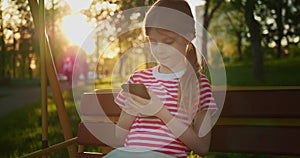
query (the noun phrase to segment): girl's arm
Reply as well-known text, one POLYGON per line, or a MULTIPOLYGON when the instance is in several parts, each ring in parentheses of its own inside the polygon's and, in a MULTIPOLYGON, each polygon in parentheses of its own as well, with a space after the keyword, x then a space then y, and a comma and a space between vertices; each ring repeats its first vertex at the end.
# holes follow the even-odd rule
POLYGON ((122 110, 117 124, 116 131, 116 139, 117 137, 120 141, 120 145, 123 146, 126 138, 129 132, 130 128, 134 121, 136 117, 137 116, 131 115, 122 110))
MULTIPOLYGON (((151 95, 151 100, 144 99, 140 97, 130 94, 126 94, 127 98, 129 98, 127 101, 127 105, 136 111, 147 116, 155 116, 161 119, 167 126, 172 133, 184 143, 192 150, 196 153, 200 155, 204 155, 208 153, 210 144, 210 132, 205 132, 211 129, 210 115, 205 114, 209 111, 205 111, 198 112, 194 120, 194 124, 190 126, 186 125, 179 120, 175 118, 163 104, 159 98, 151 91, 149 91, 150 97, 151 95)), ((130 113, 130 110, 127 112, 130 113)))
POLYGON ((211 124, 210 119, 210 115, 206 115, 207 111, 202 111, 198 112, 194 120, 194 125, 192 125, 188 127, 184 124, 172 116, 168 110, 164 108, 163 108, 155 115, 161 119, 174 134, 175 136, 177 135, 179 139, 185 144, 192 150, 196 153, 202 156, 207 154, 209 150, 211 137, 211 132, 205 132, 205 129, 211 130, 210 126, 211 124), (181 129, 187 129, 182 133, 178 136, 178 130, 180 130, 181 129), (199 132, 200 130, 200 126, 201 128, 202 126, 201 131, 204 131, 204 133, 199 132), (209 117, 204 117, 207 116, 209 117), (205 128, 204 130, 202 129, 205 128))

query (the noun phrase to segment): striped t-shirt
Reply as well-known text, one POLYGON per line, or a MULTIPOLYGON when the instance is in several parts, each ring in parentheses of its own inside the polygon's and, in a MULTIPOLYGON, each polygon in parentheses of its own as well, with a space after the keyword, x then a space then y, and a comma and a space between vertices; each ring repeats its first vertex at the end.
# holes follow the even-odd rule
MULTIPOLYGON (((163 122, 159 118, 153 117, 141 117, 137 116, 130 129, 124 145, 126 147, 132 147, 148 149, 150 150, 159 152, 178 157, 186 157, 190 151, 186 145, 181 142, 178 138, 176 138, 163 122)), ((162 101, 164 105, 170 112, 173 116, 180 119, 184 122, 186 122, 187 118, 178 114, 178 92, 179 78, 184 74, 184 70, 179 72, 171 74, 163 74, 158 72, 158 66, 150 69, 142 70, 135 72, 129 79, 128 83, 142 83, 148 88, 154 92, 162 101)), ((196 111, 195 113, 201 110, 216 110, 217 108, 213 98, 212 93, 209 82, 206 76, 202 75, 201 78, 201 84, 199 94, 199 98, 200 100, 198 105, 192 105, 196 111)), ((125 106, 125 102, 126 98, 121 91, 116 98, 115 101, 121 108, 125 106)))

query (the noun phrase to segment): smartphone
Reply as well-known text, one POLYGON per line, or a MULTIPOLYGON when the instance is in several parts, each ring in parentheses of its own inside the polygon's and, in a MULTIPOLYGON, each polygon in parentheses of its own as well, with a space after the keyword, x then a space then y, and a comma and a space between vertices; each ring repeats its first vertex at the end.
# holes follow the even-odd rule
POLYGON ((150 99, 150 96, 147 90, 147 89, 144 84, 122 84, 122 86, 121 86, 123 90, 130 93, 146 99, 150 99))

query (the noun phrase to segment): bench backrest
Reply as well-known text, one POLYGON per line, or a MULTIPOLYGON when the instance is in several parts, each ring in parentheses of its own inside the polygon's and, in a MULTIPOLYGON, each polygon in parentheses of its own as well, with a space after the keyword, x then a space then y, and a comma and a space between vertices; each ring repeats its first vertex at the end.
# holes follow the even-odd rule
MULTIPOLYGON (((214 128, 212 138, 211 151, 226 152, 237 152, 256 153, 277 154, 300 155, 300 106, 298 99, 300 96, 300 90, 292 89, 279 89, 275 90, 237 90, 227 91, 223 110, 217 124, 214 128)), ((213 92, 217 95, 218 95, 218 92, 213 92)))
MULTIPOLYGON (((235 152, 252 153, 275 154, 300 155, 300 105, 298 98, 300 99, 300 90, 292 89, 279 89, 275 90, 227 90, 224 106, 220 117, 212 132, 211 151, 220 152, 235 152)), ((81 114, 85 118, 81 121, 91 122, 100 120, 101 114, 104 110, 107 116, 111 116, 110 120, 116 121, 121 111, 121 109, 113 102, 115 94, 111 93, 92 92, 83 94, 80 108, 81 114), (103 110, 97 110, 100 103, 103 110), (94 120, 91 118, 97 118, 94 120)), ((80 124, 78 135, 78 143, 85 145, 106 145, 91 135, 88 130, 83 128, 83 124, 80 124)), ((215 96, 220 95, 219 91, 214 91, 215 96)), ((105 122, 109 120, 104 119, 105 122)))

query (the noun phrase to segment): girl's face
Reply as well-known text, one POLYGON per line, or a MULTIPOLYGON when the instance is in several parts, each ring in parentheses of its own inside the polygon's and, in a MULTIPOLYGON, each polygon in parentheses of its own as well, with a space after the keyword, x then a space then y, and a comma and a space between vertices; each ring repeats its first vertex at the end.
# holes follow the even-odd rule
MULTIPOLYGON (((153 28, 149 30, 149 38, 151 51, 154 56, 159 62, 162 67, 173 71, 174 72, 181 70, 185 67, 185 59, 184 55, 185 55, 186 46, 188 42, 186 39, 173 32, 161 29, 153 29, 153 28)), ((161 67, 160 70, 162 70, 161 67)))

